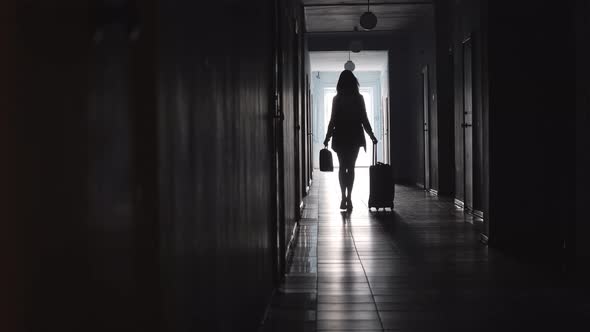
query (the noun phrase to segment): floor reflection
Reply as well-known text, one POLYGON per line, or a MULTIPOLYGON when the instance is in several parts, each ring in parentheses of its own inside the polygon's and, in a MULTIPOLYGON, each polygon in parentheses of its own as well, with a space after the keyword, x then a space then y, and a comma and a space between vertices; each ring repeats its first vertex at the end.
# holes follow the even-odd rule
MULTIPOLYGON (((368 169, 359 168, 357 172, 353 198, 354 211, 348 212, 339 210, 340 198, 337 174, 315 172, 313 187, 308 195, 291 266, 279 291, 273 300, 269 314, 260 331, 482 331, 513 330, 516 326, 525 330, 548 331, 561 330, 564 312, 585 312, 576 303, 588 303, 586 291, 551 288, 549 293, 546 285, 554 285, 542 275, 488 248, 479 241, 479 234, 471 219, 455 208, 452 200, 433 196, 415 188, 396 186, 395 211, 368 211, 368 169)), ((571 315, 574 321, 580 317, 571 315)), ((579 319, 587 325, 588 320, 579 319)))

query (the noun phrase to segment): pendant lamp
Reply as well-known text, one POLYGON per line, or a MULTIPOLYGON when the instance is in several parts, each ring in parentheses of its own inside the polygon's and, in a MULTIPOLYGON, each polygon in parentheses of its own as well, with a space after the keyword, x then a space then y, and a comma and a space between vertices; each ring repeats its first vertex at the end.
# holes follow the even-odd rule
POLYGON ((377 23, 377 18, 375 14, 370 11, 370 7, 369 2, 371 0, 367 0, 367 12, 363 13, 360 18, 360 24, 363 29, 367 30, 371 30, 376 27, 377 23))
POLYGON ((344 66, 345 70, 354 71, 355 67, 355 66, 354 62, 351 61, 350 56, 350 50, 349 52, 349 60, 346 62, 344 66))

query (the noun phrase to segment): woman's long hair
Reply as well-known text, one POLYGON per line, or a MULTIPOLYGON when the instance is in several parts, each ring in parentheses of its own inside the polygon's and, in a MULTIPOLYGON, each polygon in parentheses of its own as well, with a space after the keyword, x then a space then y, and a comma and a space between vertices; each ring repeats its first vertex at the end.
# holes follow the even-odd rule
POLYGON ((337 93, 340 95, 344 94, 345 95, 350 95, 359 94, 359 83, 357 79, 354 75, 351 70, 345 70, 341 72, 337 85, 337 93))

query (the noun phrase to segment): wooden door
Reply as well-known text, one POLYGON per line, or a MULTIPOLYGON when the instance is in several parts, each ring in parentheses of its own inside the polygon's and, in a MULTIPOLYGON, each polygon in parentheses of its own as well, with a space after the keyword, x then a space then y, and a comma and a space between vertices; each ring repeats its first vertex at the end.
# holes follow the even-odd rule
POLYGON ((293 17, 293 26, 292 45, 295 57, 292 59, 293 71, 292 81, 293 91, 293 101, 294 131, 293 135, 294 139, 294 172, 295 208, 295 219, 298 220, 301 218, 301 211, 304 186, 302 173, 303 169, 302 164, 302 138, 301 131, 302 127, 301 123, 302 119, 301 94, 301 67, 302 69, 301 60, 301 46, 299 28, 299 23, 297 19, 293 17))
POLYGON ((302 188, 303 196, 307 196, 308 182, 309 178, 308 169, 308 161, 309 157, 308 146, 308 114, 307 110, 308 102, 308 78, 305 72, 302 76, 306 78, 303 80, 302 101, 301 105, 302 109, 301 130, 300 130, 302 149, 302 169, 301 171, 302 175, 302 179, 301 184, 302 188))
POLYGON ((424 189, 431 189, 430 178, 431 151, 430 146, 430 118, 429 89, 429 76, 428 66, 426 66, 422 69, 423 95, 423 134, 424 164, 424 189))
POLYGON ((473 148, 473 78, 472 43, 470 38, 463 42, 463 120, 462 124, 463 132, 463 150, 464 172, 464 204, 466 209, 472 209, 473 207, 473 148))
POLYGON ((312 98, 310 80, 308 75, 307 78, 307 86, 306 90, 307 94, 306 117, 307 122, 306 127, 307 125, 307 167, 308 173, 307 184, 309 190, 310 183, 313 177, 313 138, 312 115, 312 98))
POLYGON ((269 116, 271 123, 271 130, 272 136, 271 149, 273 154, 272 163, 272 190, 274 199, 272 203, 273 207, 273 213, 275 221, 271 225, 271 243, 276 251, 273 257, 273 262, 275 274, 273 278, 277 285, 285 271, 285 258, 286 246, 284 234, 285 233, 284 174, 284 131, 283 127, 285 116, 282 108, 283 90, 282 78, 283 67, 281 59, 284 51, 282 45, 283 40, 281 22, 279 18, 284 10, 279 1, 274 1, 274 43, 273 66, 273 96, 271 113, 269 116))
POLYGON ((384 104, 382 108, 383 110, 383 118, 382 116, 383 121, 382 144, 381 143, 383 154, 383 162, 389 164, 391 163, 390 158, 390 137, 389 133, 390 123, 389 102, 389 98, 385 96, 384 100, 384 104))
POLYGON ((314 124, 315 126, 314 117, 314 96, 311 90, 311 85, 310 85, 309 108, 309 143, 310 161, 310 166, 309 164, 310 169, 311 179, 313 182, 314 162, 315 155, 314 152, 314 124))

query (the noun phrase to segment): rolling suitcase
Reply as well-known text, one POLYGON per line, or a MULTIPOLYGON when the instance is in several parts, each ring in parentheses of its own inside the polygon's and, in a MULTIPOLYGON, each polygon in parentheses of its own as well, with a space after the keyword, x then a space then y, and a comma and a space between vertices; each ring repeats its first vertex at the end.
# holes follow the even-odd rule
POLYGON ((373 147, 373 165, 369 167, 370 177, 370 193, 368 205, 369 209, 374 208, 379 209, 388 207, 393 209, 394 203, 395 188, 393 178, 393 174, 391 165, 377 162, 377 156, 376 143, 373 147))
POLYGON ((332 153, 326 148, 325 148, 320 151, 320 171, 331 172, 333 171, 333 162, 332 153))

